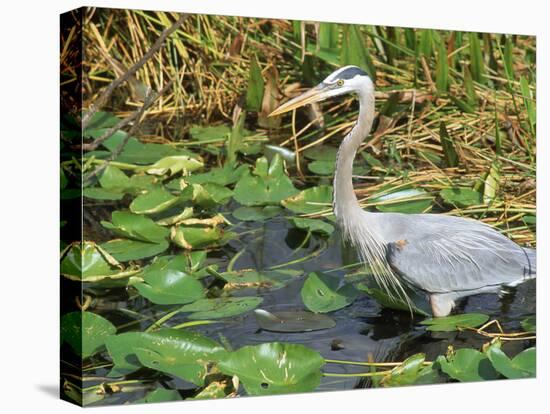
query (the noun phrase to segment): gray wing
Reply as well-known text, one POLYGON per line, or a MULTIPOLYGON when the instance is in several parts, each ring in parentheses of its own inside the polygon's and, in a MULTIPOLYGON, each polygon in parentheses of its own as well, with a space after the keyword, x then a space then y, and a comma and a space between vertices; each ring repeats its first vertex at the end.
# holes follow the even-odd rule
POLYGON ((388 244, 387 257, 392 268, 411 284, 431 293, 438 293, 467 291, 505 284, 516 284, 536 275, 535 250, 522 248, 490 227, 477 221, 441 215, 410 215, 401 228, 403 238, 388 244))

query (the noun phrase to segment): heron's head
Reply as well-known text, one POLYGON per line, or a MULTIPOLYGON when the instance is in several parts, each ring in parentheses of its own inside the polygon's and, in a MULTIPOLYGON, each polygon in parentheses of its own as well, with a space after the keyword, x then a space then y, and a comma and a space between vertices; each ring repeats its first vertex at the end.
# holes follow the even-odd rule
POLYGON ((357 66, 346 66, 336 70, 328 76, 320 83, 316 86, 280 106, 268 115, 271 116, 279 115, 299 107, 316 102, 322 101, 329 98, 354 92, 361 93, 366 90, 372 92, 373 90, 373 84, 367 73, 357 66))

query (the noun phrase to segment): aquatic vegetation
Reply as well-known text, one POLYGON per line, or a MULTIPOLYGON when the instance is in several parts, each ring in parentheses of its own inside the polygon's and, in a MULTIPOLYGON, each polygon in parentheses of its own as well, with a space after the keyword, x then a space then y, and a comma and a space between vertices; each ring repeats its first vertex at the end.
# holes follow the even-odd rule
MULTIPOLYGON (((516 304, 513 297, 486 296, 463 305, 463 314, 431 319, 420 294, 411 310, 401 300, 387 296, 340 238, 332 211, 332 176, 339 142, 352 125, 348 101, 274 120, 266 115, 301 85, 313 84, 336 64, 357 63, 377 79, 378 102, 375 132, 361 149, 354 165, 361 205, 372 211, 416 213, 432 211, 482 219, 525 246, 535 244, 535 137, 536 129, 534 39, 528 37, 320 23, 318 31, 301 22, 253 20, 235 17, 191 16, 158 52, 158 65, 147 65, 93 114, 82 132, 85 149, 82 162, 69 155, 62 162, 60 176, 63 203, 83 197, 83 241, 65 240, 61 254, 61 275, 71 307, 64 308, 61 323, 62 347, 83 366, 82 382, 73 362, 62 362, 65 396, 89 406, 123 401, 149 402, 302 392, 357 387, 385 387, 535 376, 536 321, 533 304, 516 304), (140 117, 118 129, 145 101, 148 86, 160 91, 169 79, 176 79, 140 117), (389 345, 371 361, 364 356, 381 347, 383 338, 389 345), (356 360, 337 359, 342 348, 356 360)), ((105 83, 118 76, 115 61, 129 67, 174 19, 167 12, 107 11, 99 9, 89 17, 100 31, 86 28, 85 100, 92 103, 105 83), (126 38, 136 39, 129 52, 125 51, 126 38)), ((62 124, 62 151, 69 152, 81 133, 78 123, 67 114, 62 124)), ((62 229, 80 225, 71 217, 63 217, 62 229)))

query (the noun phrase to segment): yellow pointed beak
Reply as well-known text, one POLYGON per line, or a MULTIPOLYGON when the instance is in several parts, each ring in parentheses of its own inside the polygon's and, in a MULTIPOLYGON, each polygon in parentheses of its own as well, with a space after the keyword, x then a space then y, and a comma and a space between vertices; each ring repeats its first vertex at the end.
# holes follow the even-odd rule
POLYGON ((319 85, 294 98, 280 106, 268 115, 268 117, 279 115, 297 108, 302 106, 323 100, 326 98, 326 88, 320 85, 319 85))

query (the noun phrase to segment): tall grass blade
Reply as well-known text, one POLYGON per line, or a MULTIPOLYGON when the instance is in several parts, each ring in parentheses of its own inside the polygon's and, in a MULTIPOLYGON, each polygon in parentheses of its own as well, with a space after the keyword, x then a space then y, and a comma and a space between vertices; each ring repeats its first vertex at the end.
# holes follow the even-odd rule
POLYGON ((339 30, 338 25, 334 23, 321 22, 319 28, 319 47, 323 49, 333 49, 337 48, 338 44, 339 30))
POLYGON ((458 156, 453 142, 446 128, 445 122, 441 120, 440 125, 440 139, 444 155, 445 163, 447 167, 458 167, 458 156))
POLYGON ((486 77, 485 78, 486 72, 482 54, 480 41, 477 33, 469 33, 470 51, 470 67, 473 80, 480 83, 485 83, 486 77))
POLYGON ((360 67, 366 71, 374 81, 376 78, 376 70, 365 44, 362 34, 357 25, 345 25, 343 29, 343 42, 341 50, 340 61, 342 66, 347 65, 355 65, 360 67))
POLYGON ((247 91, 246 96, 246 109, 252 111, 258 112, 261 108, 264 92, 264 82, 259 64, 256 55, 251 60, 249 72, 249 79, 247 91))
POLYGON ((420 41, 419 46, 420 54, 427 59, 431 57, 433 53, 433 45, 434 41, 433 36, 433 30, 429 29, 422 29, 420 32, 420 41))
POLYGON ((536 114, 535 107, 532 95, 529 86, 529 82, 525 77, 521 76, 520 79, 520 87, 525 108, 527 113, 529 125, 532 133, 535 136, 536 114))
POLYGON ((511 37, 507 36, 506 39, 504 48, 503 59, 504 67, 506 76, 509 81, 513 81, 514 79, 513 60, 513 56, 512 52, 513 48, 511 37))
POLYGON ((449 79, 449 71, 447 54, 447 50, 445 46, 444 42, 440 42, 439 47, 437 59, 436 74, 436 87, 439 93, 442 94, 446 93, 448 89, 449 79))

